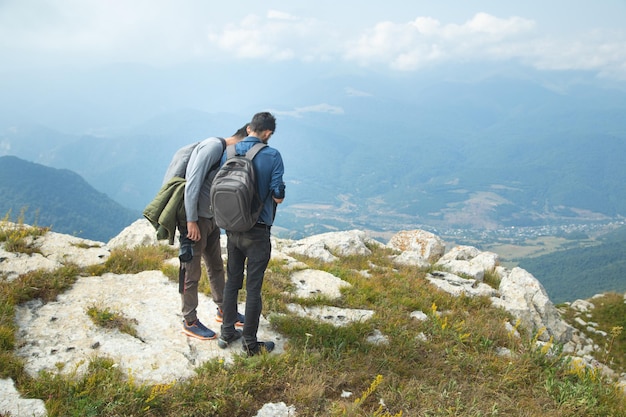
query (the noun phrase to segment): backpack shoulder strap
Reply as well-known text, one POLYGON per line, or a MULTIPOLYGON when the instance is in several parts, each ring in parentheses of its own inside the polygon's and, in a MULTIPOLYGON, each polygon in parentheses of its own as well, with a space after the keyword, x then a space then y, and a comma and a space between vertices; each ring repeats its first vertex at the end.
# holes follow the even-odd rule
MULTIPOLYGON (((212 172, 219 169, 221 164, 221 155, 220 158, 211 166, 207 172, 206 176, 208 177, 212 172)), ((222 154, 226 149, 227 148, 225 139, 219 137, 216 139, 219 139, 221 143, 222 147, 222 154)))
MULTIPOLYGON (((261 149, 267 146, 267 144, 261 142, 255 144, 246 152, 245 157, 250 160, 252 160, 261 149)), ((235 148, 235 144, 226 147, 227 159, 229 159, 236 155, 237 155, 236 149, 235 148)))
POLYGON ((226 147, 227 159, 229 159, 236 155, 235 144, 233 144, 226 147))
POLYGON ((267 144, 260 142, 262 143, 257 143, 247 151, 245 155, 247 159, 252 160, 261 149, 267 146, 267 144))

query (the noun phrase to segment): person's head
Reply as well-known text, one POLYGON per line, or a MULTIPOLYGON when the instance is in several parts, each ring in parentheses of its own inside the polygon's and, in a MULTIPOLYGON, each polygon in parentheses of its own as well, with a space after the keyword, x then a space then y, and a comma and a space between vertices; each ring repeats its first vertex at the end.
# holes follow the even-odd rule
POLYGON ((246 123, 243 127, 239 128, 231 137, 225 139, 227 146, 230 145, 237 143, 242 140, 246 137, 248 136, 248 128, 250 124, 246 123))
POLYGON ((248 130, 249 135, 250 134, 254 133, 254 135, 266 143, 274 132, 276 127, 276 119, 271 113, 267 112, 261 112, 254 115, 249 125, 248 130))
POLYGON ((247 129, 250 124, 251 123, 246 123, 243 127, 239 128, 232 136, 236 138, 241 139, 245 138, 248 134, 247 129))

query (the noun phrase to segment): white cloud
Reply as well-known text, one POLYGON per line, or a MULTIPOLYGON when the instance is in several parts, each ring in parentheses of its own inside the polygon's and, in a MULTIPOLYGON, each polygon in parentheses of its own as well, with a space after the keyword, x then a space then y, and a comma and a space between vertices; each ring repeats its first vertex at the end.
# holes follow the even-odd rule
POLYGON ((345 91, 346 95, 352 97, 371 97, 372 95, 373 94, 367 92, 350 87, 346 87, 344 91, 345 91))
POLYGON ((484 33, 496 36, 497 37, 502 37, 519 33, 525 33, 535 28, 535 21, 525 19, 518 17, 513 17, 506 19, 501 19, 486 13, 477 13, 473 18, 464 25, 464 31, 476 33, 484 33))
POLYGON ((184 7, 187 2, 179 3, 165 1, 138 0, 131 2, 120 0, 95 1, 91 0, 66 0, 59 2, 52 0, 42 0, 33 5, 31 0, 0 3, 0 52, 7 51, 14 62, 40 65, 52 62, 89 62, 89 64, 111 62, 169 63, 192 58, 202 48, 197 40, 202 38, 202 24, 194 14, 202 15, 206 11, 184 7))
POLYGON ((507 42, 519 35, 531 35, 535 25, 533 21, 516 17, 502 19, 483 13, 478 13, 473 18, 461 25, 455 24, 443 24, 431 17, 419 17, 410 22, 401 24, 390 22, 379 23, 371 30, 361 36, 345 54, 346 59, 365 65, 376 63, 387 63, 391 68, 407 71, 415 70, 426 65, 447 60, 488 57, 491 46, 507 42))
POLYGON ((279 62, 292 60, 378 67, 398 71, 412 71, 441 63, 515 59, 540 69, 588 69, 610 76, 626 77, 626 29, 582 31, 559 37, 558 32, 547 35, 554 27, 549 20, 533 20, 513 15, 504 18, 481 11, 462 23, 425 16, 414 17, 407 13, 407 22, 382 13, 378 19, 354 14, 354 8, 337 6, 337 14, 322 13, 302 5, 287 3, 280 8, 266 8, 261 4, 249 1, 239 5, 219 5, 199 0, 135 0, 131 2, 124 0, 37 0, 35 8, 32 0, 0 0, 0 52, 4 67, 42 67, 49 63, 94 65, 111 62, 138 62, 153 65, 165 65, 199 61, 233 62, 239 59, 279 62))
POLYGON ((436 34, 440 27, 440 23, 438 20, 431 17, 419 17, 409 24, 412 25, 416 28, 418 32, 426 36, 436 34))
POLYGON ((577 40, 548 39, 542 39, 525 46, 525 51, 524 55, 527 62, 539 69, 556 70, 596 70, 602 75, 626 79, 626 35, 622 33, 609 37, 602 33, 595 32, 581 35, 577 40))
POLYGON ((287 20, 291 21, 295 21, 299 20, 298 18, 287 13, 281 11, 275 10, 269 10, 266 16, 270 19, 287 20))
POLYGON ((335 106, 330 105, 325 103, 320 104, 302 107, 298 107, 292 110, 272 110, 271 112, 277 115, 284 116, 288 116, 296 118, 301 118, 304 114, 309 113, 325 113, 339 115, 344 114, 343 108, 335 106))
POLYGON ((575 37, 560 38, 539 34, 536 22, 518 17, 500 18, 484 13, 479 13, 463 24, 444 24, 431 17, 419 17, 405 24, 389 22, 379 23, 355 40, 345 54, 345 59, 363 65, 385 65, 398 71, 414 71, 426 66, 446 62, 490 61, 515 59, 539 69, 550 70, 593 70, 604 76, 626 79, 626 32, 598 30, 578 33, 575 37))
POLYGON ((334 29, 328 28, 321 22, 314 19, 297 17, 286 13, 272 10, 263 18, 253 14, 247 16, 237 23, 229 24, 223 29, 209 31, 208 38, 209 43, 216 46, 226 58, 230 55, 239 58, 256 58, 271 61, 278 61, 295 59, 305 61, 322 61, 328 59, 329 51, 333 46, 328 41, 333 35, 334 29))

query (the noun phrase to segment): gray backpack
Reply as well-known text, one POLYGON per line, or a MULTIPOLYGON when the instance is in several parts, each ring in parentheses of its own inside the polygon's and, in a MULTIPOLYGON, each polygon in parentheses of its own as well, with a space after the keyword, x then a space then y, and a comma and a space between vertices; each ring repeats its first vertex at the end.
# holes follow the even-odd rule
POLYGON ((226 150, 227 159, 215 176, 212 183, 210 197, 217 226, 227 231, 242 232, 250 230, 257 222, 263 207, 263 202, 257 193, 256 177, 252 160, 261 149, 267 145, 263 143, 257 143, 248 150, 245 155, 236 155, 235 145, 228 146, 226 150))

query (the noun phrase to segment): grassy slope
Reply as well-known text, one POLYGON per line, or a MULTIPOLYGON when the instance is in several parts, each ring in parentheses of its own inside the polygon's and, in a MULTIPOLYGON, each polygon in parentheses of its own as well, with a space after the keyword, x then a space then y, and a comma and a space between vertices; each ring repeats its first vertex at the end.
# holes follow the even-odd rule
MULTIPOLYGON (((431 287, 424 278, 424 271, 392 268, 386 250, 374 248, 372 257, 345 258, 333 264, 323 264, 307 259, 301 259, 311 267, 325 270, 351 283, 338 301, 296 299, 291 293, 290 272, 277 262, 269 264, 264 290, 265 310, 272 323, 290 342, 284 354, 237 359, 231 367, 216 361, 203 364, 194 378, 173 384, 140 387, 126 378, 108 358, 94 358, 88 375, 73 377, 45 374, 35 379, 28 377, 12 352, 15 346, 14 305, 32 298, 50 300, 70 286, 79 271, 71 267, 51 273, 28 274, 11 283, 0 282, 0 378, 12 377, 25 397, 44 399, 50 416, 80 415, 85 416, 123 415, 170 416, 252 416, 264 403, 282 401, 296 407, 299 416, 494 416, 592 416, 625 415, 625 398, 594 373, 580 368, 570 368, 560 355, 545 356, 550 346, 540 348, 534 343, 537 335, 520 329, 521 337, 515 336, 502 325, 511 319, 505 312, 490 307, 489 300, 481 298, 454 298, 431 287), (310 304, 330 304, 345 307, 373 309, 377 314, 370 321, 337 327, 293 316, 286 311, 285 304, 293 301, 310 304), (369 344, 365 340, 376 328, 389 338, 389 344, 369 344), (429 318, 423 322, 410 318, 410 313, 417 310, 425 312, 429 318), (511 356, 498 354, 500 348, 510 349, 511 356), (369 270, 369 278, 357 271, 369 270), (342 392, 352 392, 352 397, 343 397, 342 392)), ((157 249, 141 248, 133 251, 114 252, 106 264, 81 272, 97 275, 107 271, 133 273, 147 268, 154 269, 173 254, 157 249)), ((624 345, 616 342, 609 354, 624 356, 624 345)), ((162 267, 175 281, 175 268, 162 267)), ((616 317, 609 313, 603 320, 611 320, 616 317)))

